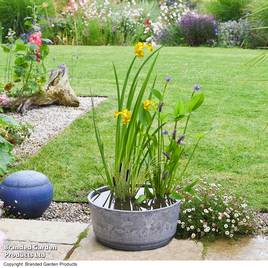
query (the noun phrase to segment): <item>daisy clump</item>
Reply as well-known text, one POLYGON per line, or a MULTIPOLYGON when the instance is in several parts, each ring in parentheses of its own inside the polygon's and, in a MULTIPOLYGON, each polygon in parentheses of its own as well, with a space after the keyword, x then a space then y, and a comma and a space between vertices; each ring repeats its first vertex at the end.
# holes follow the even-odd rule
POLYGON ((250 209, 246 201, 241 198, 226 193, 220 184, 211 183, 201 180, 199 184, 194 188, 196 194, 182 193, 184 197, 181 209, 180 218, 178 222, 177 236, 181 238, 201 239, 202 238, 215 239, 220 237, 229 238, 237 238, 238 236, 252 234, 257 230, 258 226, 257 217, 254 211, 250 209))

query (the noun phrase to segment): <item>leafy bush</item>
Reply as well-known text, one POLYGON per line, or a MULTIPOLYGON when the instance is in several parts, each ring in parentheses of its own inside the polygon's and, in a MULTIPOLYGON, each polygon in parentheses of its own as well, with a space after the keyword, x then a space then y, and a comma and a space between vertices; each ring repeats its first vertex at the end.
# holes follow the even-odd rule
POLYGON ((250 29, 251 27, 248 21, 240 19, 239 21, 231 21, 220 23, 219 22, 218 29, 218 41, 220 46, 229 47, 241 46, 245 46, 251 31, 250 29))
POLYGON ((2 38, 4 38, 8 33, 9 29, 11 29, 18 35, 27 32, 27 26, 25 23, 25 18, 34 16, 34 11, 33 6, 36 5, 37 7, 38 15, 46 19, 44 20, 49 20, 51 16, 55 16, 55 9, 53 1, 54 0, 0 0, 0 23, 3 27, 2 38))
POLYGON ((179 45, 183 43, 183 38, 180 25, 179 23, 167 25, 164 25, 158 22, 153 24, 153 39, 157 44, 161 44, 167 46, 175 46, 179 45))
POLYGON ((20 144, 30 135, 30 130, 29 126, 22 124, 20 124, 15 120, 11 117, 3 114, 0 114, 0 135, 13 145, 20 144))
POLYGON ((252 0, 247 7, 247 11, 249 14, 248 18, 252 26, 251 34, 249 36, 247 42, 248 40, 248 46, 252 48, 263 47, 267 47, 268 45, 268 27, 267 29, 268 23, 268 2, 265 0, 252 0))
MULTIPOLYGON (((3 176, 7 171, 8 166, 13 162, 14 158, 12 154, 13 145, 22 143, 24 139, 30 135, 30 129, 28 125, 21 124, 19 123, 11 117, 7 116, 3 114, 0 114, 0 176, 3 176)), ((1 107, 1 102, 3 101, 2 96, 0 96, 0 109, 1 107)))
POLYGON ((182 33, 182 34, 186 43, 191 46, 197 46, 203 44, 212 44, 215 39, 216 39, 217 35, 217 25, 215 20, 214 17, 195 13, 189 13, 182 17, 180 24, 182 33))
POLYGON ((206 6, 207 11, 211 14, 218 20, 222 21, 237 20, 241 18, 244 14, 244 11, 249 1, 250 0, 212 0, 207 3, 206 6))
POLYGON ((179 237, 197 239, 204 238, 209 238, 214 239, 218 237, 234 238, 239 235, 250 234, 256 230, 257 223, 255 219, 257 218, 252 210, 248 208, 246 201, 240 198, 227 194, 219 184, 210 183, 210 184, 205 181, 201 181, 195 188, 196 194, 191 194, 183 193, 184 198, 181 207, 180 217, 178 224, 177 234, 179 237))
POLYGON ((12 150, 13 146, 5 139, 0 135, 0 176, 4 175, 6 172, 9 164, 13 161, 12 150))
POLYGON ((171 24, 180 22, 181 18, 190 11, 186 3, 188 1, 182 0, 171 0, 173 1, 167 0, 163 0, 165 1, 161 1, 160 6, 160 16, 159 21, 166 24, 171 24))
POLYGON ((0 0, 0 23, 2 24, 3 30, 2 36, 5 37, 8 33, 8 29, 12 29, 18 34, 24 33, 25 31, 24 22, 24 18, 28 17, 32 15, 32 11, 31 8, 29 8, 32 4, 31 0, 8 0, 10 1, 4 0, 0 0))
POLYGON ((38 9, 38 14, 44 17, 48 20, 52 18, 50 17, 55 17, 56 15, 56 9, 55 4, 53 0, 30 0, 32 1, 32 5, 36 5, 38 9))
MULTIPOLYGON (((43 86, 46 81, 46 69, 44 64, 44 60, 49 53, 49 49, 45 42, 49 41, 42 39, 42 32, 38 31, 24 36, 20 38, 16 38, 14 32, 8 32, 8 43, 0 46, 7 55, 7 61, 5 77, 5 83, 2 88, 0 86, 0 92, 6 92, 1 96, 29 96, 39 91, 43 91, 43 86)), ((0 107, 5 107, 4 101, 2 106, 0 103, 0 107)), ((33 26, 37 28, 37 25, 33 26)), ((8 99, 4 100, 8 102, 8 99)))

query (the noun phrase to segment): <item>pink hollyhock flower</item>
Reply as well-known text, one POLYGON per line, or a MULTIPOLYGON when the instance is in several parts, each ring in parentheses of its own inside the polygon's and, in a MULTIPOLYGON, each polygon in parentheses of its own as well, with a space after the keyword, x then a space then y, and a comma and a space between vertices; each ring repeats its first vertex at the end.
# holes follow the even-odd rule
POLYGON ((4 107, 8 105, 9 101, 9 99, 7 95, 3 94, 1 95, 0 96, 0 106, 4 107))
POLYGON ((42 40, 41 38, 42 34, 39 30, 39 32, 34 33, 30 35, 29 40, 30 43, 33 44, 38 45, 36 46, 41 46, 42 44, 42 40))
POLYGON ((66 9, 67 9, 68 12, 74 13, 78 11, 78 5, 75 0, 69 0, 68 4, 66 9))

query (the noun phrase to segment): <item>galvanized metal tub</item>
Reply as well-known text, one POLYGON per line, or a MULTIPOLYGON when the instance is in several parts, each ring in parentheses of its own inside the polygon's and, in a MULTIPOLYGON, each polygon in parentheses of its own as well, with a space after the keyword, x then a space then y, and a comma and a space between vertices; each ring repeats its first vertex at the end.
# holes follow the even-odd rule
POLYGON ((91 216, 94 232, 98 241, 106 246, 117 249, 129 251, 137 251, 155 249, 167 245, 174 236, 175 235, 179 213, 180 202, 179 201, 167 207, 145 211, 134 211, 110 209, 98 206, 92 201, 97 194, 97 192, 103 192, 108 190, 108 187, 102 187, 92 192, 88 196, 89 203, 91 211, 91 216))

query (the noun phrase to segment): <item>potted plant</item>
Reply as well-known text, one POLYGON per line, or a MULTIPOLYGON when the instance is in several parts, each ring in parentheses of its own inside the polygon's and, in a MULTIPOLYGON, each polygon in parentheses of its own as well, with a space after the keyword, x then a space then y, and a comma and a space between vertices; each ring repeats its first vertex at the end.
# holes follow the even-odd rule
MULTIPOLYGON (((138 42, 135 47, 135 56, 130 65, 121 88, 119 82, 115 65, 114 69, 117 91, 117 110, 114 115, 116 120, 115 151, 113 163, 108 163, 104 150, 104 145, 97 125, 96 112, 93 108, 93 120, 96 137, 105 173, 107 185, 92 192, 88 196, 92 219, 93 227, 96 237, 103 244, 113 248, 125 250, 144 250, 157 248, 166 245, 175 235, 178 218, 180 202, 180 197, 177 191, 194 152, 201 137, 199 137, 188 159, 186 159, 184 141, 186 132, 191 114, 203 103, 204 97, 199 86, 195 87, 190 100, 185 101, 178 95, 178 100, 172 112, 164 112, 166 108, 165 98, 167 87, 172 78, 167 77, 162 92, 156 89, 156 78, 151 78, 161 48, 154 51, 151 45, 138 42), (143 58, 146 49, 152 52, 141 64, 134 75, 131 82, 130 77, 137 58, 143 58), (143 80, 140 75, 151 60, 146 76, 143 80)), ((195 184, 187 186, 188 190, 195 184)))

